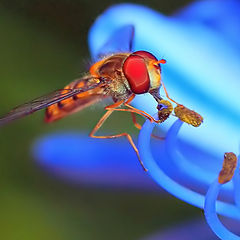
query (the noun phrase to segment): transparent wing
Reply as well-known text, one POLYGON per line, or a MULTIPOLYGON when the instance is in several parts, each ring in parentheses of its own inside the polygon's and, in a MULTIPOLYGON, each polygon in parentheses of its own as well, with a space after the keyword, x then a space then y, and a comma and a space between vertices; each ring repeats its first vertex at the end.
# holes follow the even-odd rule
POLYGON ((85 87, 74 89, 63 89, 57 90, 42 96, 23 104, 16 107, 0 119, 0 126, 17 119, 21 118, 34 112, 47 107, 63 100, 71 97, 78 94, 89 90, 98 87, 98 86, 103 83, 101 81, 96 83, 88 84, 88 82, 83 86, 85 87))
POLYGON ((134 35, 134 26, 132 25, 124 25, 124 26, 118 29, 113 33, 109 39, 101 48, 98 54, 97 55, 97 60, 98 60, 105 56, 113 53, 126 52, 132 52, 134 35))

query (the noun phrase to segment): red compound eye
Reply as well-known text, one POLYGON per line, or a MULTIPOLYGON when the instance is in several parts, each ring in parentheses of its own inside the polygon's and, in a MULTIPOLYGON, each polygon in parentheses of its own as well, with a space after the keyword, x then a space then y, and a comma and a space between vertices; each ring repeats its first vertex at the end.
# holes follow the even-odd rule
POLYGON ((138 94, 140 94, 148 92, 150 85, 150 81, 146 64, 143 57, 136 55, 131 54, 125 61, 123 65, 123 70, 124 74, 128 81, 131 89, 133 93, 138 94))
POLYGON ((137 51, 132 54, 136 55, 141 56, 141 57, 146 58, 153 60, 156 60, 157 62, 157 58, 152 54, 146 51, 137 51))
MULTIPOLYGON (((157 62, 158 61, 156 57, 152 54, 146 51, 137 51, 132 54, 137 55, 143 57, 144 59, 153 60, 157 62)), ((155 68, 160 70, 161 72, 161 68, 160 65, 154 65, 155 68)))

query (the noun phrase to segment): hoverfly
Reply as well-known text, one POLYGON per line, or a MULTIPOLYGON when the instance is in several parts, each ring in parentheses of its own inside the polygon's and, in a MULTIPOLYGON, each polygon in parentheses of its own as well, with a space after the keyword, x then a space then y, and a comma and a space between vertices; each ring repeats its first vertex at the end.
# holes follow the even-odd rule
MULTIPOLYGON (((141 115, 153 122, 160 122, 145 112, 130 105, 135 96, 139 94, 150 93, 158 103, 162 100, 159 94, 159 88, 163 85, 167 98, 178 104, 168 96, 166 89, 163 84, 161 77, 161 64, 167 63, 164 59, 158 60, 152 53, 145 51, 139 51, 133 52, 131 51, 134 32, 134 27, 130 24, 116 31, 112 37, 112 41, 107 42, 103 49, 111 49, 110 45, 114 42, 114 48, 117 49, 116 44, 116 36, 124 32, 125 42, 118 43, 128 46, 126 51, 114 53, 112 52, 103 57, 91 66, 88 73, 81 78, 74 81, 61 90, 58 90, 35 99, 22 105, 18 106, 0 119, 0 125, 2 125, 25 116, 46 107, 45 122, 52 122, 60 119, 68 115, 87 107, 104 99, 109 98, 113 99, 113 104, 105 107, 106 112, 99 121, 90 133, 90 137, 97 138, 116 138, 125 136, 135 151, 144 170, 146 170, 139 156, 138 150, 131 137, 128 133, 124 133, 107 136, 96 136, 95 134, 109 116, 115 111, 122 111, 131 112, 133 116, 137 114, 141 115)), ((134 116, 133 121, 136 127, 142 128, 136 121, 134 116)))

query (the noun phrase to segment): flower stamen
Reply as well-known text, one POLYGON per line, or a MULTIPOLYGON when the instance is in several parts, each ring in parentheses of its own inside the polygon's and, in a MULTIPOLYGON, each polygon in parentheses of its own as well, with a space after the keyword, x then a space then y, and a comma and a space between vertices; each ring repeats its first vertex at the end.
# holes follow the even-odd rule
POLYGON ((224 160, 222 169, 219 174, 218 178, 218 182, 221 184, 227 183, 228 182, 233 178, 234 172, 236 168, 237 164, 237 158, 235 154, 231 152, 229 152, 224 154, 224 160))
POLYGON ((174 108, 174 112, 177 117, 182 121, 191 125, 195 127, 199 127, 203 121, 203 117, 201 115, 194 111, 189 109, 186 107, 182 105, 178 105, 174 108))
POLYGON ((161 123, 163 122, 169 117, 173 110, 173 106, 172 106, 171 102, 170 102, 167 100, 162 99, 158 101, 158 107, 157 105, 158 112, 158 116, 160 124, 161 123))

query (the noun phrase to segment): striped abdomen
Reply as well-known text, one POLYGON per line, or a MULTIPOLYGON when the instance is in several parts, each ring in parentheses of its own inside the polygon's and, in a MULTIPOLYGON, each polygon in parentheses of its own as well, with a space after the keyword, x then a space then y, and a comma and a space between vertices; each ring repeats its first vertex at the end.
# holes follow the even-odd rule
MULTIPOLYGON (((106 97, 107 97, 104 93, 104 88, 100 87, 95 87, 97 88, 92 89, 63 100, 57 103, 50 106, 46 109, 45 117, 45 121, 47 122, 51 122, 62 118, 68 115, 81 110, 84 108, 89 106, 101 100, 106 97)), ((65 87, 64 89, 73 89, 83 88, 86 84, 86 81, 89 81, 89 77, 85 79, 75 80, 65 87)))

